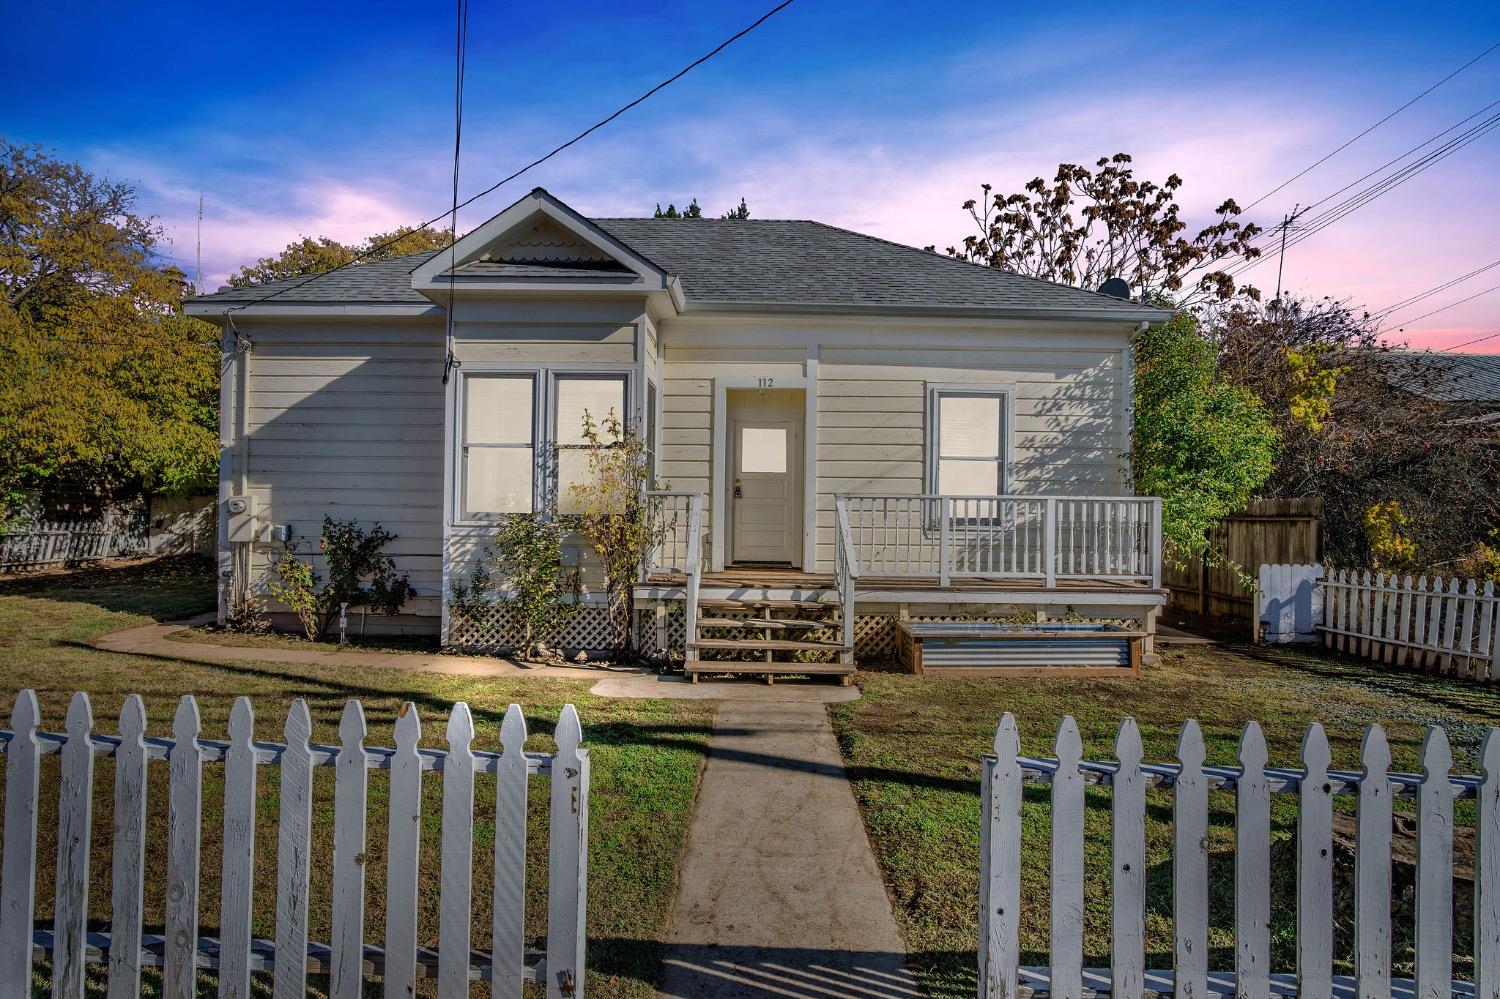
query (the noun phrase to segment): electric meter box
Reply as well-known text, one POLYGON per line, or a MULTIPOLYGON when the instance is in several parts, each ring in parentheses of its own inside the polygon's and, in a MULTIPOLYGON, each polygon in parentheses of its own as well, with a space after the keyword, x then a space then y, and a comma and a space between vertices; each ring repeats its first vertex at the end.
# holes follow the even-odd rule
POLYGON ((227 539, 229 543, 249 543, 255 541, 257 502, 254 496, 236 496, 226 499, 224 507, 227 531, 227 539))

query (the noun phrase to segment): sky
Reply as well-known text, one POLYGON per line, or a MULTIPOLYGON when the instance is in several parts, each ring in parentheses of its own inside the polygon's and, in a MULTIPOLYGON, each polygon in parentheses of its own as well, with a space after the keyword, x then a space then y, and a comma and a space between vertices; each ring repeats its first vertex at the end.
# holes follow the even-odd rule
MULTIPOLYGON (((954 244, 974 227, 962 205, 986 183, 1010 192, 1058 166, 1127 151, 1143 179, 1184 178, 1179 200, 1189 223, 1207 224, 1220 201, 1254 202, 1500 40, 1500 3, 1048 4, 797 1, 752 33, 621 119, 460 213, 465 232, 539 184, 587 215, 638 215, 695 197, 715 215, 746 199, 754 217, 811 218, 917 246, 954 244)), ((454 8, 446 4, 386 3, 133 4, 19 0, 0 39, 0 135, 37 144, 139 190, 139 209, 160 219, 172 258, 193 274, 198 198, 203 194, 203 286, 216 289, 233 270, 306 234, 350 241, 441 214, 452 196, 454 8)), ((773 1, 470 3, 461 188, 479 191, 664 79, 758 17, 773 1)), ((1286 252, 1284 287, 1378 311, 1500 258, 1500 128, 1286 252)), ((1500 48, 1246 214, 1263 226, 1324 197, 1500 100, 1500 48)), ((1442 350, 1499 330, 1500 266, 1390 316, 1390 338, 1442 350)), ((1275 260, 1253 269, 1246 280, 1274 289, 1275 260)), ((1464 349, 1500 352, 1500 336, 1464 349)))

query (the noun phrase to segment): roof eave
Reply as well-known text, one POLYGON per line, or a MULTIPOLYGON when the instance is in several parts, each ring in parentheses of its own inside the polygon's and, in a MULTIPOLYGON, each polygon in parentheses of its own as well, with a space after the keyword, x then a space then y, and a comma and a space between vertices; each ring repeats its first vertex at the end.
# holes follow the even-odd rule
POLYGON ((183 305, 185 315, 205 319, 224 318, 230 313, 242 318, 267 317, 313 317, 412 318, 442 315, 442 309, 434 304, 419 303, 323 302, 297 302, 263 303, 230 301, 190 300, 183 305))
POLYGON ((894 315, 945 318, 1040 319, 1100 322, 1155 323, 1168 321, 1174 313, 1170 310, 1146 306, 1100 309, 958 306, 866 303, 707 301, 687 299, 684 315, 798 314, 803 315, 894 315))

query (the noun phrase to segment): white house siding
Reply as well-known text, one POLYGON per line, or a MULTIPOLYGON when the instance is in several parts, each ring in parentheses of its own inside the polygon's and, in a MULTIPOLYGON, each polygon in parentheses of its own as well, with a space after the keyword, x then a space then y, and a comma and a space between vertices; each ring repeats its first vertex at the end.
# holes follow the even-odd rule
MULTIPOLYGON (((248 359, 247 439, 240 444, 249 494, 258 498, 260 524, 290 525, 294 552, 310 560, 326 581, 327 567, 317 550, 324 515, 380 524, 398 536, 387 548, 419 594, 400 618, 368 617, 369 631, 433 630, 440 605, 444 410, 441 325, 432 321, 364 322, 346 319, 334 322, 239 323, 254 345, 248 359)), ((252 547, 252 579, 259 590, 272 578, 270 569, 284 546, 262 539, 252 547)), ((234 468, 234 452, 225 455, 234 468)))
POLYGON ((1127 493, 1123 451, 1126 408, 1122 356, 1119 349, 1000 348, 824 349, 820 355, 818 395, 818 561, 825 569, 833 564, 834 496, 842 492, 918 493, 924 491, 927 387, 931 385, 962 384, 1014 386, 1010 490, 1017 494, 1116 495, 1127 493))
POLYGON ((1011 489, 1017 493, 1093 495, 1127 494, 1126 455, 1129 427, 1127 350, 1132 327, 1122 324, 1004 323, 762 319, 730 320, 685 319, 662 323, 665 351, 662 477, 674 489, 705 492, 710 524, 717 498, 711 495, 713 387, 715 378, 803 377, 809 357, 816 359, 817 427, 808 444, 817 448, 817 568, 831 571, 834 495, 843 492, 919 493, 924 490, 927 386, 958 383, 1015 386, 1011 489))

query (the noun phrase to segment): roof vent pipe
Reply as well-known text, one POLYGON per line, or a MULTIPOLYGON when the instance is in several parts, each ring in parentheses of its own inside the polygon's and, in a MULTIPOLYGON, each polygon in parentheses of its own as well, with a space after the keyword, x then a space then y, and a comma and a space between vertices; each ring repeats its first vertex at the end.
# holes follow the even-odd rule
POLYGON ((1131 290, 1127 281, 1119 277, 1112 277, 1105 281, 1098 289, 1098 293, 1124 300, 1129 300, 1131 296, 1131 290))

